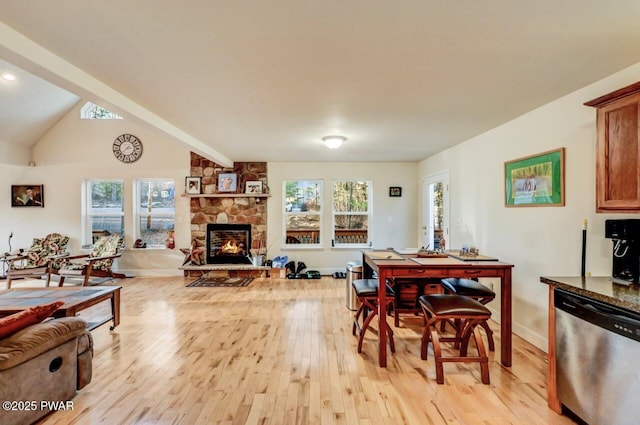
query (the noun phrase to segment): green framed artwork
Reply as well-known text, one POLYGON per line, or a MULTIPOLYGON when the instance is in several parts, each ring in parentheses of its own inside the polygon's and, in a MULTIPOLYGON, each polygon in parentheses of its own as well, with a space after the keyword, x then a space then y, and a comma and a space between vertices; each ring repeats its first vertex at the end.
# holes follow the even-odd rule
POLYGON ((554 150, 505 162, 505 207, 546 206, 565 206, 564 187, 564 165, 565 147, 554 150))

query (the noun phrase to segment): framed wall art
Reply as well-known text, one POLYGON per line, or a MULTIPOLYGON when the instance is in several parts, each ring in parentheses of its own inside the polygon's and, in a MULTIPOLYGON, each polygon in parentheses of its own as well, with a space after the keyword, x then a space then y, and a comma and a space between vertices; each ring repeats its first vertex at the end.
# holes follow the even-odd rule
POLYGON ((257 180, 255 181, 246 181, 245 184, 245 193, 250 194, 262 194, 263 192, 263 188, 262 181, 257 180))
POLYGON ((11 207, 44 207, 43 185, 11 185, 11 207))
POLYGON ((542 206, 565 206, 565 200, 564 163, 565 147, 505 162, 504 171, 505 207, 542 206))
POLYGON ((188 194, 201 194, 201 177, 197 177, 194 176, 190 177, 186 177, 185 180, 185 193, 188 194))
POLYGON ((234 173, 218 173, 217 178, 217 192, 222 193, 233 193, 237 192, 238 174, 234 173))
POLYGON ((402 195, 402 188, 400 187, 389 187, 389 196, 392 197, 401 197, 402 195))

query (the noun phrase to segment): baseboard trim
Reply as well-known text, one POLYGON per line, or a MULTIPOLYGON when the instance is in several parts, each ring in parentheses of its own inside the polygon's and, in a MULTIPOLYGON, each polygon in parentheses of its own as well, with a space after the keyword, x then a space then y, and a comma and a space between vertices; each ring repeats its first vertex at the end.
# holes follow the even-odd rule
POLYGON ((121 269, 116 271, 119 273, 124 273, 128 277, 132 277, 147 276, 151 277, 174 276, 179 276, 183 277, 183 271, 176 269, 121 269))
MULTIPOLYGON (((535 346, 541 350, 546 353, 548 352, 548 337, 543 336, 516 322, 512 322, 512 330, 513 334, 520 337, 529 343, 535 346)), ((498 323, 501 323, 501 317, 499 311, 487 306, 492 313, 492 320, 498 323)))

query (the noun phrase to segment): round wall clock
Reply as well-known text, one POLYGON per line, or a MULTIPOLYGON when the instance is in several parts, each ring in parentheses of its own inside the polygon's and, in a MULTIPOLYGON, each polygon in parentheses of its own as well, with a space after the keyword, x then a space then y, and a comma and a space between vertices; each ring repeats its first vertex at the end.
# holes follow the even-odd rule
POLYGON ((141 157, 143 149, 142 142, 136 136, 129 134, 122 134, 115 139, 113 143, 113 152, 115 157, 119 160, 125 163, 132 163, 136 161, 141 157))

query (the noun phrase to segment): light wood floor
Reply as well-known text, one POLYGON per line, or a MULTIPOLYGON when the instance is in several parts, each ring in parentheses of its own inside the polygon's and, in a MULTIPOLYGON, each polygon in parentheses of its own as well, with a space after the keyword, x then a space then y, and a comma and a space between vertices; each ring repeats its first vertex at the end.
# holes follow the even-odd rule
MULTIPOLYGON (((44 419, 41 424, 364 424, 573 424, 570 420, 549 410, 546 405, 546 359, 544 353, 515 336, 512 368, 501 367, 497 356, 491 353, 491 386, 481 384, 478 365, 445 364, 445 385, 436 385, 433 359, 422 361, 419 355, 421 319, 408 316, 395 331, 397 353, 390 355, 388 368, 378 368, 374 333, 369 333, 361 355, 356 352, 356 338, 351 335, 352 313, 345 308, 345 281, 324 277, 320 280, 284 280, 256 279, 246 288, 186 288, 185 284, 194 279, 172 278, 137 278, 118 281, 123 287, 121 325, 111 333, 106 325, 93 331, 95 347, 93 381, 75 396, 73 411, 57 412, 44 419)), ((499 329, 493 322, 494 329, 499 353, 499 329)))

